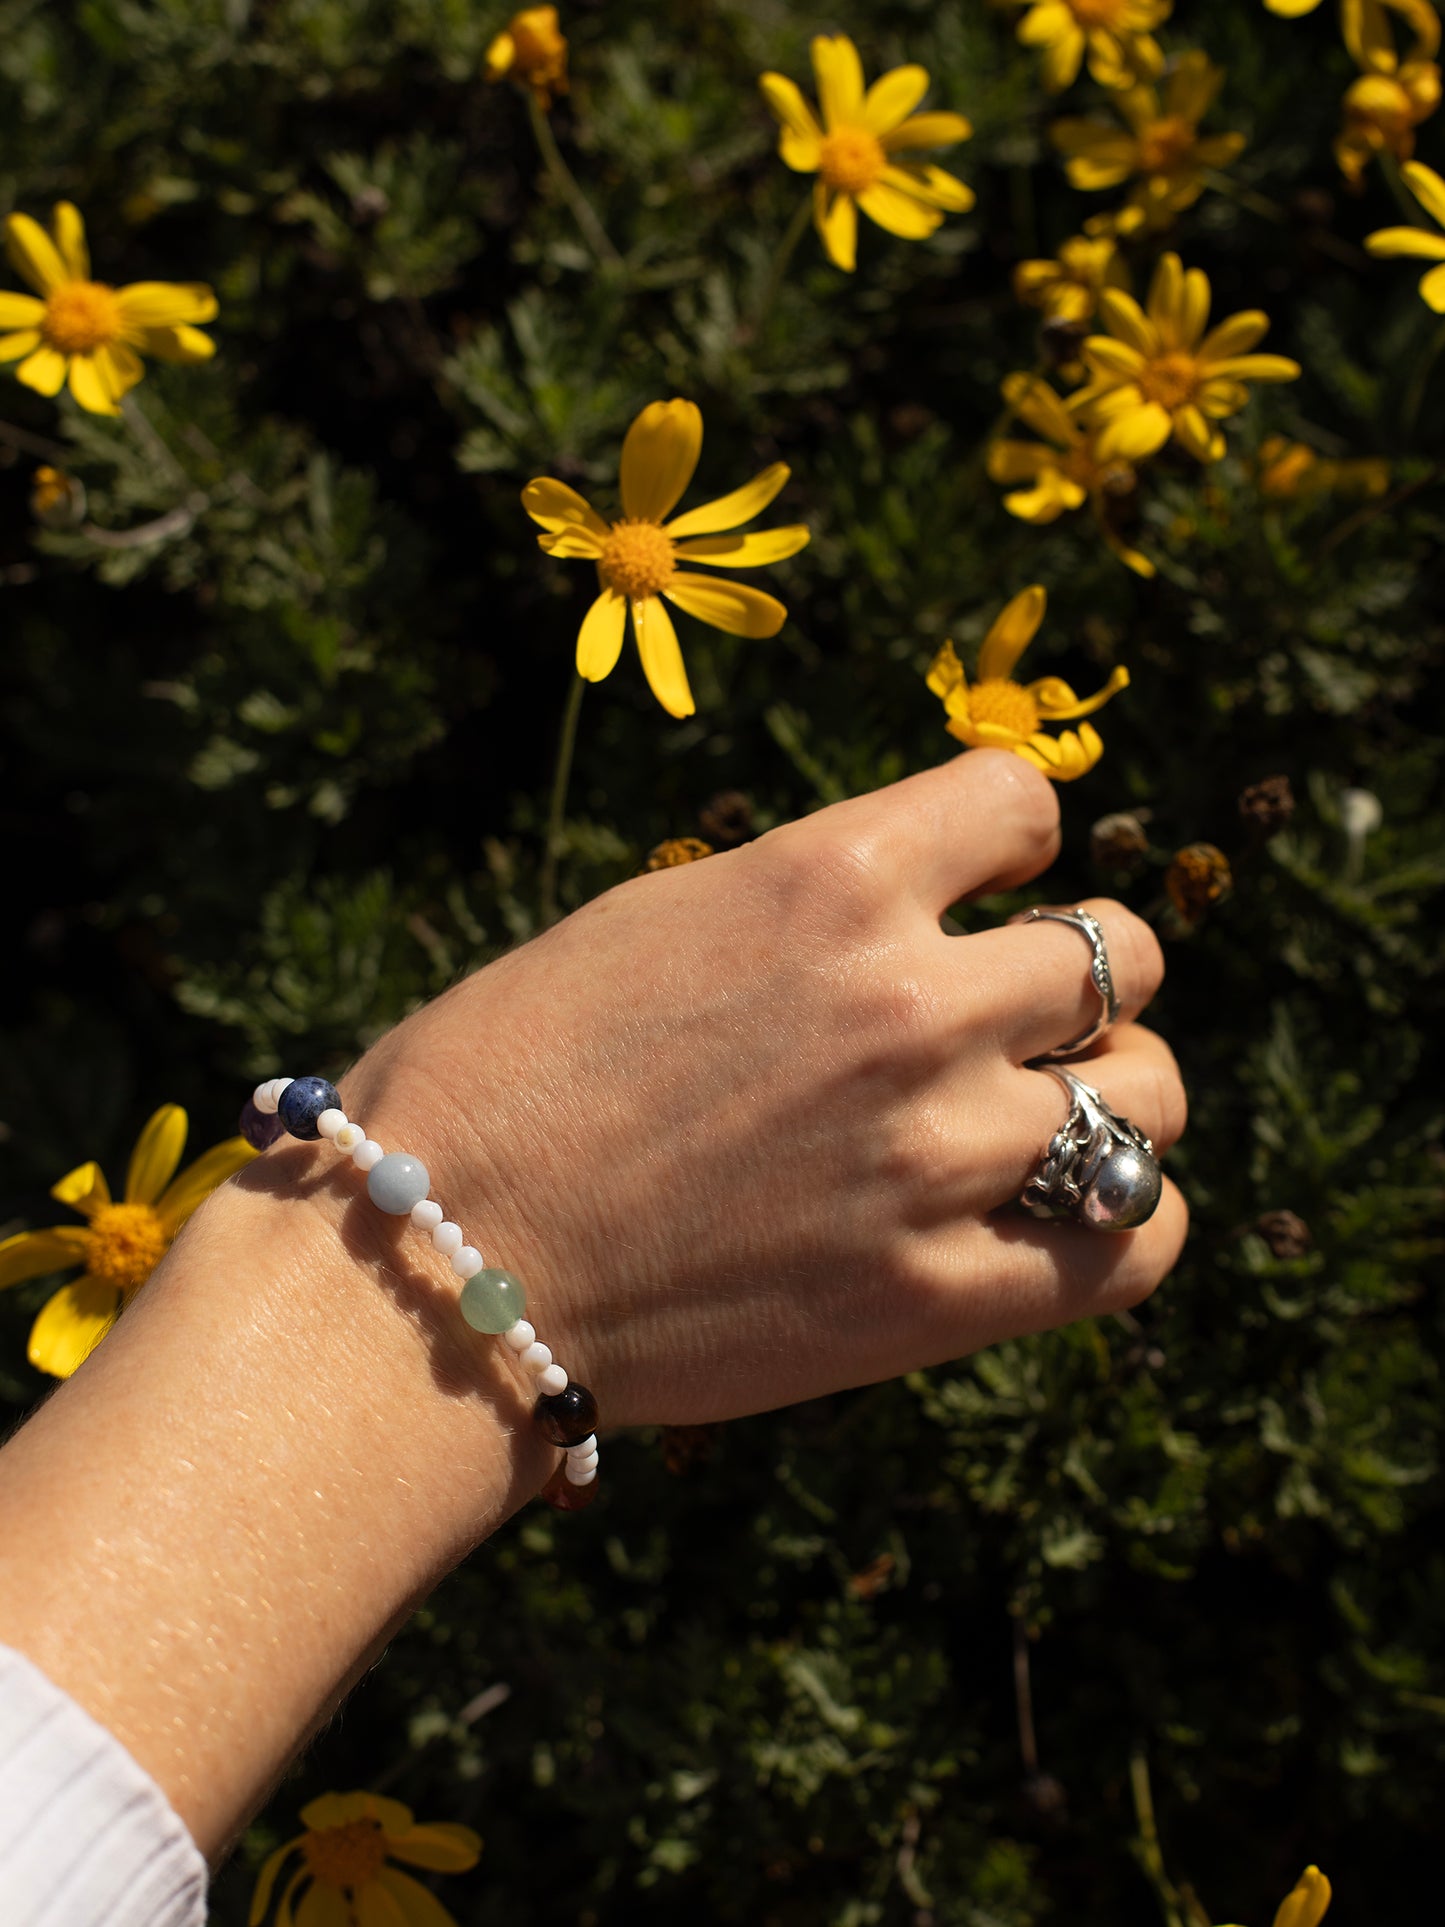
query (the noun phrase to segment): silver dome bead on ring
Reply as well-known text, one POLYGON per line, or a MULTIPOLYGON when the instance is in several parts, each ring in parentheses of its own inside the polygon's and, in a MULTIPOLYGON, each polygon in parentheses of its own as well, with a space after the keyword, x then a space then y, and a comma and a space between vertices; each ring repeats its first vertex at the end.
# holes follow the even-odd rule
POLYGON ((1064 1125, 1050 1140, 1018 1200, 1034 1216, 1047 1219, 1067 1219, 1089 1230, 1113 1232, 1132 1230, 1148 1221, 1161 1201, 1163 1176, 1150 1139, 1130 1122, 1114 1113, 1098 1093, 1069 1071, 1043 1064, 1038 1067, 1062 1083, 1072 1102, 1064 1125))

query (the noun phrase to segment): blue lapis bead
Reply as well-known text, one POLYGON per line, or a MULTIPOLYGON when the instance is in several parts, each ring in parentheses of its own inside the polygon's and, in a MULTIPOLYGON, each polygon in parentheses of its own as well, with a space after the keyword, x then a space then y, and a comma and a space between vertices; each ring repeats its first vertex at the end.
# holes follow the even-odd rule
POLYGON ((319 1076, 311 1075, 291 1080, 281 1096, 277 1112, 285 1129, 294 1137, 305 1140, 319 1139, 316 1121, 324 1110, 341 1107, 340 1095, 334 1085, 319 1076))
POLYGON ((278 1113, 268 1114, 259 1111, 252 1100, 248 1098, 241 1112, 238 1124, 238 1134, 250 1145, 259 1152, 267 1149, 285 1133, 285 1127, 278 1113))

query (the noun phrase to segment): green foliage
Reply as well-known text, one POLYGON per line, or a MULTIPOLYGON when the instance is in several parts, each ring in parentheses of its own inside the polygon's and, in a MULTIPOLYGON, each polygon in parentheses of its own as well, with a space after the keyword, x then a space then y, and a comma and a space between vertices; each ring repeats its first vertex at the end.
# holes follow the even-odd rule
MULTIPOLYGON (((81 204, 101 277, 211 280, 222 303, 213 365, 148 370, 135 417, 112 424, 0 381, 0 588, 14 989, 3 1047, 5 1225, 48 1222, 45 1185, 88 1155, 116 1164, 156 1103, 186 1101, 201 1143, 223 1134, 248 1080, 281 1062, 338 1067, 421 1000, 534 930, 551 761, 589 570, 540 556, 517 492, 549 473, 613 502, 619 438, 645 402, 688 394, 708 424, 698 488, 715 494, 777 458, 794 470, 779 509, 813 527, 812 547, 770 574, 792 617, 770 644, 679 625, 699 714, 675 724, 651 700, 632 652, 585 704, 560 876, 566 905, 608 888, 724 790, 745 791, 762 827, 938 760, 950 747, 921 673, 946 635, 969 657, 1002 602, 1034 580, 1052 600, 1025 667, 1092 685, 1123 660, 1134 685, 1102 718, 1106 761, 1065 796, 1066 848, 1048 895, 1125 894, 1169 939, 1170 977, 1155 1018, 1183 1060, 1195 1112, 1175 1164, 1196 1224, 1177 1276, 1132 1318, 1082 1323, 894 1384, 732 1427, 682 1473, 656 1438, 616 1444, 607 1505, 573 1521, 526 1514, 440 1589, 251 1830, 214 1897, 219 1923, 244 1920, 252 1871, 312 1791, 379 1781, 426 1814, 474 1822, 488 1840, 480 1868, 438 1887, 463 1921, 1014 1926, 1161 1918, 1136 1856, 1130 1755, 1148 1758, 1167 1867, 1215 1919, 1265 1920, 1307 1859, 1327 1866, 1346 1917, 1419 1918, 1445 1765, 1441 1503, 1441 1100, 1427 1045, 1441 1024, 1441 455, 1445 367, 1410 264, 1367 261, 1360 238, 1399 217, 1377 170, 1360 202, 1342 194, 1328 149, 1349 70, 1330 6, 1295 24, 1248 0, 1176 8, 1166 46, 1204 45, 1231 73, 1210 125, 1249 133, 1232 192, 1207 193, 1170 239, 1213 279, 1217 314, 1260 305, 1305 379, 1257 394, 1214 469, 1163 457, 1136 530, 1160 576, 1129 575, 1081 517, 1034 529, 1007 516, 982 464, 1004 374, 1039 362, 1037 317, 1012 299, 1011 265, 1053 248, 1110 198, 1072 193, 1052 156, 1033 59, 984 0, 841 0, 827 13, 748 0, 569 8, 573 88, 551 125, 619 260, 599 260, 535 143, 522 97, 479 78, 502 13, 458 1, 0 0, 0 208, 81 204), (949 157, 980 203, 919 245, 864 227, 856 276, 835 273, 807 231, 766 313, 776 250, 808 185, 779 164, 756 73, 805 74, 810 32, 854 32, 869 72, 916 59, 977 131, 949 157), (1263 499, 1254 466, 1266 433, 1393 466, 1385 500, 1263 499), (1232 858, 1235 892, 1192 932, 1166 909, 1161 874, 1174 848, 1206 838, 1232 858), (27 511, 33 460, 49 458, 84 481, 86 521, 40 532, 27 511), (1152 849, 1133 873, 1091 862, 1089 822, 1119 808, 1146 811, 1152 849), (1273 773, 1292 779, 1298 810, 1269 832, 1239 814, 1238 793, 1273 773), (1028 1661, 1037 1749, 1020 1744, 1016 1683, 1028 1661), (1351 831, 1348 790, 1379 798, 1381 826, 1351 831)), ((45 1389, 22 1361, 41 1282, 0 1298, 0 1394, 17 1414, 45 1389)), ((959 912, 975 928, 1018 907, 1009 897, 959 912)))

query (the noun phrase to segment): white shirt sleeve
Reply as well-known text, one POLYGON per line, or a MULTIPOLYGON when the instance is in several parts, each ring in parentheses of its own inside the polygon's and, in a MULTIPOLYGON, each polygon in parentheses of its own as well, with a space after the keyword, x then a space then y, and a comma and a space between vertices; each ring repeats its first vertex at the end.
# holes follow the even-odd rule
POLYGON ((6 1927, 200 1927, 206 1917, 207 1868, 190 1835, 158 1787, 117 1740, 21 1654, 0 1645, 0 1919, 6 1927))

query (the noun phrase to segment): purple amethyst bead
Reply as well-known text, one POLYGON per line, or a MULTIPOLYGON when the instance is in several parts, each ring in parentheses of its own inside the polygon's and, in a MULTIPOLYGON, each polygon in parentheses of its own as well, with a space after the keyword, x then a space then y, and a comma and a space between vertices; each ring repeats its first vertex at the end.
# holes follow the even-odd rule
POLYGON ((285 1128, 279 1114, 264 1114, 257 1109, 252 1099, 248 1098, 241 1112, 238 1125, 238 1133, 258 1152, 266 1150, 284 1134, 285 1128))
POLYGON ((283 1126, 291 1135, 300 1139, 313 1141, 319 1138, 316 1121, 324 1110, 341 1107, 340 1096, 334 1085, 319 1076, 309 1075, 291 1080, 281 1095, 278 1112, 283 1126))

